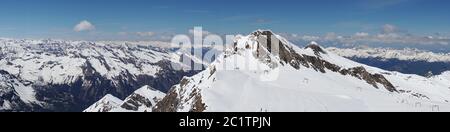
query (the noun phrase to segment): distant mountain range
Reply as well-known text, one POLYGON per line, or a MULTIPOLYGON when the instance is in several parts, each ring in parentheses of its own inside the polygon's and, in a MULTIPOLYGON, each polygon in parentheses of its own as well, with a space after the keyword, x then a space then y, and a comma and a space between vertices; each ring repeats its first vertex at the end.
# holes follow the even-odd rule
POLYGON ((421 76, 439 75, 446 71, 450 71, 450 54, 446 53, 436 53, 414 49, 407 48, 402 50, 391 49, 387 48, 371 48, 367 47, 361 48, 339 48, 331 47, 326 49, 341 56, 348 58, 357 62, 391 71, 397 71, 402 73, 423 75, 421 76))
MULTIPOLYGON (((167 49, 150 46, 152 44, 125 43, 88 42, 82 41, 40 40, 24 40, 2 39, 0 43, 0 111, 82 111, 92 104, 100 99, 107 94, 113 95, 121 99, 125 99, 137 89, 148 85, 162 92, 166 92, 175 84, 179 83, 184 76, 193 75, 199 71, 184 71, 174 70, 172 63, 177 64, 181 67, 189 67, 179 63, 181 56, 188 54, 179 52, 175 53, 167 49)), ((191 59, 194 61, 198 59, 191 59)))
POLYGON ((194 50, 181 52, 164 44, 152 42, 121 42, 117 41, 101 42, 50 40, 30 40, 0 39, 0 111, 64 111, 107 112, 200 112, 217 111, 222 112, 235 111, 242 112, 309 111, 450 111, 450 72, 445 72, 450 58, 447 54, 440 54, 411 49, 400 50, 372 48, 356 48, 350 49, 324 48, 314 41, 303 47, 297 46, 279 35, 267 30, 258 30, 246 36, 238 35, 228 49, 211 62, 201 62, 201 56, 190 55, 194 50), (189 71, 177 70, 173 67, 191 67, 180 62, 185 56, 193 63, 204 65, 204 71, 189 71), (424 77, 431 70, 436 76, 424 77))

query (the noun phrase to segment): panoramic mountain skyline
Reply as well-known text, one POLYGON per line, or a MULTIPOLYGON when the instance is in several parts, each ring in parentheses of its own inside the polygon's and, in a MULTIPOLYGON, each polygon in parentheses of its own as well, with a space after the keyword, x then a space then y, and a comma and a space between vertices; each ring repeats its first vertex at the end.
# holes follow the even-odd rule
MULTIPOLYGON (((321 118, 309 119, 295 113, 308 112, 450 112, 450 33, 449 0, 155 0, 1 0, 0 8, 0 113, 55 112, 140 112, 149 113, 149 118, 142 116, 124 116, 131 126, 145 126, 152 130, 177 131, 182 129, 196 131, 237 130, 254 131, 265 130, 272 131, 280 128, 296 130, 303 125, 302 121, 315 122, 321 118), (133 118, 147 118, 143 123, 136 122, 133 118)), ((42 117, 19 117, 5 118, 8 123, 16 124, 30 123, 22 126, 70 126, 70 120, 79 121, 71 117, 59 116, 49 121, 41 121, 42 117)), ((100 120, 90 117, 77 116, 81 120, 92 119, 82 123, 84 128, 91 124, 98 127, 100 122, 105 122, 116 128, 125 124, 115 125, 117 118, 100 120)), ((361 119, 349 118, 349 122, 337 119, 328 121, 334 125, 338 122, 348 123, 361 119)))

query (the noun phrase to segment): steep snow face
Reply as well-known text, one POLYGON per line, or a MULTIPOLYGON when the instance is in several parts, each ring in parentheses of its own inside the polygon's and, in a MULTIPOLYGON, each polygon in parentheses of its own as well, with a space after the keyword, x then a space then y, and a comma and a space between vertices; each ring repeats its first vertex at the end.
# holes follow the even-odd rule
POLYGON ((450 81, 450 71, 448 71, 441 74, 442 75, 434 76, 434 78, 438 78, 440 80, 446 80, 450 81))
POLYGON ((192 77, 184 78, 179 85, 175 85, 164 99, 155 106, 154 111, 158 112, 162 111, 195 112, 211 111, 228 112, 246 112, 301 111, 384 111, 450 111, 450 106, 448 102, 450 98, 450 84, 447 80, 443 81, 439 79, 429 79, 414 75, 409 75, 387 71, 357 63, 334 54, 313 43, 303 49, 295 46, 279 36, 269 31, 257 31, 247 36, 238 36, 233 47, 222 55, 204 71, 192 77))
POLYGON ((85 110, 84 112, 152 112, 153 106, 164 98, 166 94, 163 93, 149 86, 145 86, 137 90, 123 101, 119 99, 120 100, 117 100, 113 101, 118 103, 110 103, 110 105, 105 105, 105 98, 110 100, 111 96, 112 95, 108 95, 103 98, 96 103, 85 110))
MULTIPOLYGON (((445 72, 440 75, 436 75, 429 78, 428 80, 433 80, 431 81, 419 80, 416 82, 421 83, 426 83, 434 85, 440 85, 440 86, 445 88, 450 89, 450 83, 449 85, 450 79, 450 71, 446 71, 448 72, 445 72)), ((447 94, 450 94, 446 89, 442 89, 439 94, 442 94, 442 96, 447 96, 447 94)), ((450 101, 449 99, 446 99, 446 102, 450 101)), ((418 83, 417 85, 419 85, 418 83)))

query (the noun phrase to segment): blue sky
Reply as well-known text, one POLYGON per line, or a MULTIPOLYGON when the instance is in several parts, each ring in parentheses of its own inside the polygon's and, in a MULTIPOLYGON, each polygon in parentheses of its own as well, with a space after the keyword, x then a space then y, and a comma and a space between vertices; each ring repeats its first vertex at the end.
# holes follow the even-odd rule
POLYGON ((195 26, 201 26, 210 32, 221 34, 231 34, 242 33, 246 34, 257 29, 271 29, 276 32, 315 35, 324 35, 331 32, 342 35, 352 35, 358 32, 374 34, 382 32, 383 26, 391 25, 399 32, 417 35, 448 35, 450 31, 450 1, 446 0, 2 0, 0 7, 0 37, 25 38, 51 38, 74 39, 140 39, 151 36, 165 34, 186 33, 195 26), (84 20, 88 21, 94 28, 80 32, 74 31, 74 27, 84 20))

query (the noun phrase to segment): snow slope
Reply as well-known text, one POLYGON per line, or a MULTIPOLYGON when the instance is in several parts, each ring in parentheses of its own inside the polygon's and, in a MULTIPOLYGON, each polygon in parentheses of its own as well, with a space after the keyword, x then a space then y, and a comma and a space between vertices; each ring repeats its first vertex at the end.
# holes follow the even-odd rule
POLYGON ((202 112, 206 111, 225 112, 294 112, 315 111, 324 112, 335 111, 339 112, 348 111, 450 111, 450 93, 448 76, 435 77, 430 79, 415 75, 410 75, 387 71, 357 63, 334 54, 313 43, 305 48, 298 47, 270 31, 259 30, 247 36, 238 36, 235 41, 234 47, 222 55, 204 71, 192 77, 186 77, 177 85, 172 88, 164 99, 157 104, 154 109, 155 112, 202 112), (279 47, 279 54, 274 50, 269 50, 269 47, 279 47))
POLYGON ((119 107, 123 102, 123 101, 109 94, 108 94, 100 100, 84 111, 99 112, 107 112, 116 109, 121 108, 119 107))
POLYGON ((107 95, 96 103, 85 110, 84 112, 152 112, 153 106, 163 98, 166 94, 163 93, 149 86, 145 86, 137 90, 131 95, 129 96, 123 101, 111 95, 107 95))

